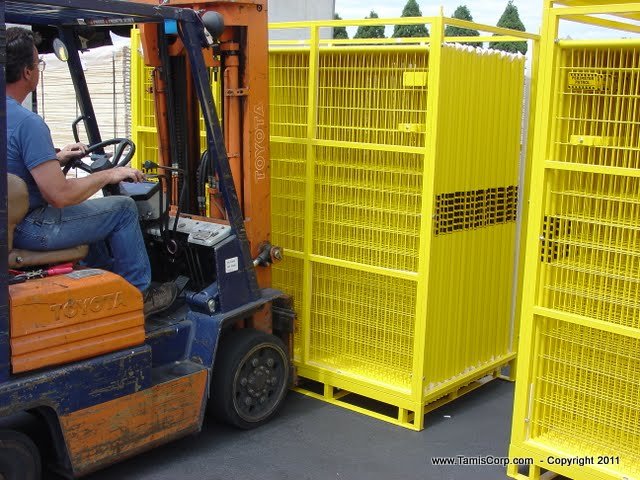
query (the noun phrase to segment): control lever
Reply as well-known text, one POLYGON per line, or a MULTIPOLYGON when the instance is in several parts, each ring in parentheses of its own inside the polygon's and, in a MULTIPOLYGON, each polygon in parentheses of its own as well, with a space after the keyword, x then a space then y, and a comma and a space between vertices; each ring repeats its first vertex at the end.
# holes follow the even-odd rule
POLYGON ((148 160, 146 160, 143 165, 144 170, 145 169, 163 169, 169 171, 175 172, 180 174, 184 174, 184 169, 183 169, 176 167, 172 167, 161 165, 159 165, 155 162, 148 160))

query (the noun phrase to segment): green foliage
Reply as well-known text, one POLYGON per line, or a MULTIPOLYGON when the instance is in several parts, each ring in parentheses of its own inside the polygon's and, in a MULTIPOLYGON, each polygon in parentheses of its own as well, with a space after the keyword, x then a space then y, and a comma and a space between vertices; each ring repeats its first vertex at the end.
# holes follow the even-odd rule
MULTIPOLYGON (((392 37, 396 38, 425 37, 429 37, 429 32, 425 24, 417 24, 415 25, 395 25, 392 37)), ((403 10, 401 17, 421 17, 422 14, 416 0, 408 0, 403 10)))
MULTIPOLYGON (((479 30, 463 28, 451 25, 447 25, 445 29, 445 37, 458 37, 479 36, 479 30)), ((468 21, 474 21, 469 10, 465 4, 457 7, 452 16, 452 18, 468 21)), ((482 42, 459 42, 462 44, 469 45, 475 47, 481 47, 483 46, 482 42)))
MULTIPOLYGON (((520 18, 517 8, 513 3, 513 0, 509 0, 505 10, 497 24, 498 27, 507 28, 521 31, 525 31, 525 27, 520 18)), ((512 53, 517 53, 526 54, 528 47, 527 42, 490 42, 489 47, 494 49, 501 50, 512 53)))
MULTIPOLYGON (((354 37, 355 38, 360 38, 364 39, 369 38, 386 38, 384 32, 385 28, 384 25, 378 25, 376 26, 359 26, 354 37)), ((376 12, 372 10, 369 15, 366 19, 379 18, 376 12)))
MULTIPOLYGON (((342 26, 340 27, 334 27, 333 30, 333 39, 349 39, 348 34, 346 28, 347 27, 342 26)), ((342 20, 342 19, 336 12, 334 15, 334 20, 342 20)))

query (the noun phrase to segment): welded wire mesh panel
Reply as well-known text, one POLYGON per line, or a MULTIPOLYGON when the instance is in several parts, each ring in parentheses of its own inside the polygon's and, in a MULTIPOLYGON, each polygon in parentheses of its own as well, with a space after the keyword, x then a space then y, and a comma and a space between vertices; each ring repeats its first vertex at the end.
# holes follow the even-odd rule
POLYGON ((551 178, 549 186, 549 199, 541 234, 540 249, 543 272, 541 276, 542 288, 541 305, 559 310, 640 329, 640 179, 636 178, 576 172, 558 172, 551 178))
POLYGON ((313 252, 320 255, 369 265, 416 272, 418 264, 423 155, 398 152, 321 147, 317 149, 315 186, 313 252))
POLYGON ((139 30, 133 28, 131 40, 131 74, 132 82, 131 95, 133 116, 132 119, 132 126, 133 130, 140 129, 156 129, 155 108, 153 89, 153 67, 145 66, 142 50, 139 30))
POLYGON ((155 132, 151 132, 137 131, 135 135, 136 152, 132 161, 132 165, 136 165, 136 168, 141 168, 145 161, 150 161, 156 163, 159 161, 159 155, 157 135, 155 132))
POLYGON ((640 47, 595 47, 563 49, 558 68, 554 138, 552 160, 592 165, 631 168, 640 168, 640 146, 638 139, 640 132, 640 47))
POLYGON ((439 147, 435 165, 434 185, 435 193, 431 231, 429 291, 426 336, 424 375, 428 383, 425 395, 429 398, 442 384, 512 353, 511 299, 514 282, 514 269, 520 140, 521 101, 524 90, 524 56, 482 52, 466 47, 445 45, 439 67, 443 82, 440 90, 443 106, 438 119, 439 147))
POLYGON ((532 388, 533 404, 531 438, 541 443, 553 445, 554 451, 561 451, 568 456, 592 456, 596 462, 599 456, 611 456, 619 459, 619 463, 615 460, 604 467, 620 475, 612 478, 626 478, 640 475, 640 349, 640 340, 565 322, 537 317, 539 333, 534 356, 536 374, 532 388))
POLYGON ((140 33, 139 29, 131 29, 131 55, 130 59, 131 71, 131 138, 136 146, 136 152, 131 163, 132 167, 141 169, 143 164, 147 160, 159 163, 159 158, 154 99, 153 90, 153 68, 145 65, 141 46, 140 33))
POLYGON ((640 339, 636 337, 640 327, 640 179, 635 177, 635 170, 640 167, 640 50, 636 41, 556 41, 552 34, 544 54, 548 70, 541 76, 553 85, 553 95, 540 91, 538 107, 551 113, 548 119, 543 115, 534 161, 542 168, 534 168, 532 191, 539 191, 542 201, 530 222, 531 236, 526 260, 532 288, 525 292, 525 302, 532 302, 534 315, 524 319, 519 351, 523 368, 518 370, 512 449, 532 449, 536 464, 548 462, 548 456, 587 459, 585 466, 544 466, 572 478, 640 478, 640 339))
POLYGON ((303 138, 307 136, 308 112, 309 55, 309 51, 294 51, 277 49, 270 51, 269 60, 269 88, 271 100, 270 105, 270 135, 275 136, 303 138))
POLYGON ((327 140, 390 145, 423 146, 425 141, 428 68, 428 49, 424 47, 420 49, 395 48, 343 49, 338 48, 321 51, 319 60, 318 117, 318 138, 327 140))
POLYGON ((140 112, 141 114, 136 124, 141 127, 156 128, 155 109, 153 90, 153 67, 143 66, 142 67, 142 78, 144 82, 142 87, 145 94, 141 97, 140 112))
POLYGON ((416 282, 344 268, 314 263, 313 268, 313 293, 310 326, 309 361, 313 364, 359 377, 375 384, 382 384, 393 389, 404 390, 409 389, 412 373, 416 287, 416 282))
POLYGON ((305 198, 305 169, 306 145, 272 142, 270 151, 271 159, 271 177, 272 241, 277 245, 300 252, 304 250, 305 198))
POLYGON ((428 46, 369 47, 363 48, 319 48, 316 75, 296 50, 271 51, 272 173, 272 220, 274 241, 295 252, 295 267, 286 259, 274 272, 274 285, 289 293, 295 280, 302 299, 296 360, 303 376, 333 385, 398 406, 398 399, 421 417, 424 405, 466 385, 512 359, 510 313, 515 241, 524 57, 448 46, 443 47, 440 65, 430 67, 428 46), (428 81, 435 68, 442 78, 440 89, 442 107, 434 123, 427 116, 428 81), (428 128, 436 124, 430 147, 437 148, 434 164, 426 164, 428 128), (415 393, 416 378, 424 378, 424 388, 415 393), (421 255, 428 257, 427 267, 420 272, 421 255), (420 301, 428 305, 423 316, 418 307, 420 301), (302 81, 307 99, 298 97, 302 81), (425 213, 425 198, 433 208, 425 213), (302 64, 302 70, 286 67, 302 64), (309 121, 314 128, 303 129, 309 121))

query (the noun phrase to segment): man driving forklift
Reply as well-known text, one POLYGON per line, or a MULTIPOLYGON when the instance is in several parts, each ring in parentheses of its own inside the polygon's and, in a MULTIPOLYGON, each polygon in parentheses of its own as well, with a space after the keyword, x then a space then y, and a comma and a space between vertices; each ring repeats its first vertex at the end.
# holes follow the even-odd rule
POLYGON ((151 286, 151 269, 138 219, 138 212, 134 200, 127 196, 116 195, 90 199, 96 192, 107 186, 125 181, 140 182, 145 178, 140 171, 129 167, 116 167, 80 178, 66 178, 60 167, 87 154, 87 147, 80 143, 68 146, 56 153, 49 129, 41 117, 21 106, 28 94, 36 91, 39 79, 39 60, 36 36, 30 30, 14 27, 6 31, 7 51, 6 77, 7 139, 7 163, 9 172, 21 178, 27 185, 29 196, 29 212, 15 230, 14 244, 19 248, 37 251, 59 250, 88 243, 89 253, 84 262, 87 266, 109 270, 121 276, 143 293, 145 315, 157 313, 169 307, 177 297, 177 286, 172 282, 151 286))

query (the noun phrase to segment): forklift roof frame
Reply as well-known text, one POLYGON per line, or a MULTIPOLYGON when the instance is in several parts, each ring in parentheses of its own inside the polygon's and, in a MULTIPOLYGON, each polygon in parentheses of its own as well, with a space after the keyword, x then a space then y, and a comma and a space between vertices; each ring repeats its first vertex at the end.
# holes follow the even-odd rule
POLYGON ((167 19, 180 20, 188 20, 190 10, 172 7, 135 3, 117 0, 7 0, 4 2, 5 22, 10 23, 35 25, 64 26, 78 26, 82 25, 99 26, 108 26, 129 25, 135 23, 161 22, 167 19))

